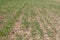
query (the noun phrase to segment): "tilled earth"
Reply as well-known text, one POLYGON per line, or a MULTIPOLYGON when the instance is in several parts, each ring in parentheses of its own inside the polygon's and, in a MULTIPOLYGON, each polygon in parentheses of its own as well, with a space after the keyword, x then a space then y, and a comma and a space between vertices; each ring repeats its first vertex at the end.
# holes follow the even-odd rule
MULTIPOLYGON (((7 39, 8 40, 60 40, 60 7, 59 9, 60 5, 59 6, 60 2, 56 1, 52 0, 54 1, 50 0, 45 0, 47 1, 43 0, 27 0, 23 2, 22 5, 23 6, 21 10, 20 10, 20 6, 19 8, 20 4, 16 5, 17 7, 18 8, 14 10, 16 11, 11 12, 15 14, 13 14, 14 16, 17 12, 18 10, 20 12, 21 11, 21 13, 18 17, 16 21, 15 21, 13 26, 11 28, 11 33, 10 31, 9 35, 6 36, 8 36, 7 39)), ((4 40, 3 37, 2 40, 4 40)), ((19 1, 20 1, 21 0, 19 0, 19 1)))

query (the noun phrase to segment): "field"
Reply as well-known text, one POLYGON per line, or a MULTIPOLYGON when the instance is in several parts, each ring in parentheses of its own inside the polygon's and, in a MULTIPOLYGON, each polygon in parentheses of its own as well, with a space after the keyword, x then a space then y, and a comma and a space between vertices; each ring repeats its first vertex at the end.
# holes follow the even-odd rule
POLYGON ((0 40, 60 40, 60 0, 0 0, 0 40))

